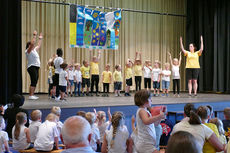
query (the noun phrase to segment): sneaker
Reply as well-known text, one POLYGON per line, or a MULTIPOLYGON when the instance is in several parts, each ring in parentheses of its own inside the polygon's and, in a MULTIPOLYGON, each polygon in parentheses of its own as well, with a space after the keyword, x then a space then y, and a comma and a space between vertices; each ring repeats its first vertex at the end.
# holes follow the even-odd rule
POLYGON ((107 97, 109 97, 109 94, 106 94, 107 97))
POLYGON ((98 98, 100 96, 97 92, 96 95, 98 98))
POLYGON ((163 97, 165 97, 165 94, 160 95, 163 97))
POLYGON ((189 94, 189 98, 193 97, 191 96, 193 95, 189 94))
POLYGON ((60 95, 59 97, 55 97, 55 101, 60 101, 60 95))
POLYGON ((127 93, 128 96, 131 96, 130 93, 127 93))
POLYGON ((121 96, 120 92, 119 94, 118 92, 118 96, 121 96))
POLYGON ((197 94, 194 94, 194 97, 197 97, 197 94))
POLYGON ((166 94, 166 97, 169 97, 169 94, 166 94))
POLYGON ((86 96, 89 96, 89 93, 86 93, 86 96))
POLYGON ((178 93, 177 97, 179 98, 180 96, 178 93))
POLYGON ((106 97, 106 94, 102 94, 102 97, 106 97))
POLYGON ((156 94, 153 94, 153 97, 156 97, 156 94))
POLYGON ((128 96, 128 93, 125 93, 124 95, 125 97, 128 96))
POLYGON ((118 97, 118 94, 115 94, 115 97, 118 97))
POLYGON ((28 99, 31 100, 37 100, 39 97, 32 95, 34 96, 29 96, 28 99))

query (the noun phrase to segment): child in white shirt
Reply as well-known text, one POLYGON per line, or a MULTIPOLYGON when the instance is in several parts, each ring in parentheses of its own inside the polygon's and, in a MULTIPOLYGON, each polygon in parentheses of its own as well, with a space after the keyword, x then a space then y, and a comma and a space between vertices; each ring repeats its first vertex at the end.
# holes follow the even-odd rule
POLYGON ((39 126, 39 128, 36 139, 34 143, 34 148, 38 151, 50 151, 54 149, 58 149, 58 136, 59 134, 56 123, 57 122, 56 115, 52 113, 51 113, 46 117, 46 121, 39 126), (55 143, 55 147, 54 145, 55 143))
POLYGON ((67 85, 68 77, 68 75, 66 71, 68 64, 64 63, 60 65, 61 69, 61 70, 59 74, 59 89, 61 92, 61 96, 60 100, 64 101, 65 100, 67 99, 64 99, 65 94, 67 85))
POLYGON ((103 143, 102 146, 102 153, 106 152, 108 149, 108 153, 125 153, 129 151, 128 145, 129 141, 128 142, 129 134, 129 133, 126 126, 124 124, 124 116, 122 112, 115 112, 112 116, 111 122, 112 124, 112 128, 111 126, 110 130, 106 130, 104 137, 103 143))
POLYGON ((68 87, 69 91, 68 89, 67 92, 69 95, 68 91, 69 92, 70 89, 70 96, 72 97, 73 96, 72 93, 72 88, 74 84, 74 74, 73 65, 69 65, 68 74, 68 87))
POLYGON ((167 98, 168 96, 168 92, 170 85, 170 75, 171 77, 170 64, 169 63, 165 63, 165 68, 162 72, 161 74, 162 76, 162 88, 163 92, 162 96, 164 97, 166 93, 167 98))
POLYGON ((55 114, 57 118, 56 117, 57 121, 57 127, 59 134, 58 133, 59 140, 61 140, 60 137, 61 132, 63 125, 63 124, 60 120, 61 112, 61 108, 56 106, 53 106, 51 110, 51 113, 55 114))
POLYGON ((25 125, 27 121, 27 115, 23 112, 19 112, 16 116, 16 123, 12 130, 13 147, 13 149, 18 150, 22 150, 29 149, 30 147, 30 141, 31 143, 29 130, 26 126, 25 128, 25 125))
POLYGON ((86 113, 85 116, 86 120, 90 123, 91 127, 91 132, 92 134, 90 142, 90 145, 94 151, 97 151, 97 146, 100 145, 100 134, 99 130, 95 124, 94 124, 96 120, 96 115, 94 113, 90 112, 86 113))
POLYGON ((150 90, 151 90, 151 73, 152 75, 151 71, 152 73, 151 61, 150 60, 146 60, 145 63, 144 67, 143 65, 144 80, 144 88, 150 90))
POLYGON ((175 57, 172 61, 172 58, 170 52, 168 52, 169 56, 172 69, 172 73, 173 85, 173 92, 175 97, 176 95, 176 87, 177 89, 177 96, 180 97, 179 95, 180 93, 180 72, 179 68, 180 70, 181 60, 181 51, 180 54, 179 60, 176 58, 175 57))
POLYGON ((146 109, 151 107, 151 102, 152 102, 151 98, 151 94, 149 91, 145 90, 141 90, 137 92, 136 93, 134 97, 135 105, 137 105, 139 107, 136 114, 137 128, 137 137, 135 145, 137 152, 150 153, 158 153, 158 151, 156 147, 156 133, 154 123, 159 122, 160 120, 165 118, 165 113, 162 111, 160 111, 160 114, 156 116, 152 116, 150 112, 146 109))
POLYGON ((160 62, 157 60, 155 60, 154 64, 154 68, 152 70, 152 79, 153 83, 154 95, 152 95, 158 97, 160 93, 160 73, 161 75, 160 62), (157 95, 156 93, 157 91, 157 95))
POLYGON ((4 124, 4 120, 2 116, 0 118, 0 151, 1 153, 4 152, 10 152, 9 146, 8 143, 9 140, 7 132, 6 132, 2 130, 2 126, 4 126, 5 122, 4 124))
POLYGON ((81 95, 81 88, 82 78, 82 74, 80 70, 80 64, 78 63, 75 64, 74 79, 74 87, 75 85, 74 90, 75 98, 78 94, 79 98, 81 95))
POLYGON ((33 110, 31 113, 31 119, 32 121, 29 126, 30 136, 31 141, 33 144, 36 138, 37 133, 40 125, 41 125, 41 120, 42 114, 40 110, 33 110))

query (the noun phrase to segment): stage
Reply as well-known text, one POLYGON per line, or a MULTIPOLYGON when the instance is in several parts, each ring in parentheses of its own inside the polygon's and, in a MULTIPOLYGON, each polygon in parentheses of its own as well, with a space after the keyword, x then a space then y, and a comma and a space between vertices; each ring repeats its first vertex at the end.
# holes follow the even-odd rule
MULTIPOLYGON (((66 97, 67 101, 65 102, 58 102, 52 99, 49 99, 47 94, 37 94, 39 95, 36 95, 40 97, 38 100, 28 100, 28 95, 25 95, 26 100, 25 101, 25 105, 24 103, 23 108, 28 109, 49 109, 53 106, 59 106, 62 108, 78 108, 93 107, 124 106, 134 106, 134 94, 133 92, 131 97, 124 97, 123 93, 121 97, 116 97, 111 92, 110 97, 95 97, 97 96, 89 97, 66 97)), ((174 104, 193 103, 210 103, 210 104, 214 102, 230 102, 230 95, 228 94, 219 94, 203 93, 199 93, 197 97, 193 97, 189 98, 187 93, 182 93, 178 99, 178 97, 174 97, 173 94, 169 94, 169 97, 152 97, 152 103, 153 105, 164 104, 164 105, 169 104, 174 104)))

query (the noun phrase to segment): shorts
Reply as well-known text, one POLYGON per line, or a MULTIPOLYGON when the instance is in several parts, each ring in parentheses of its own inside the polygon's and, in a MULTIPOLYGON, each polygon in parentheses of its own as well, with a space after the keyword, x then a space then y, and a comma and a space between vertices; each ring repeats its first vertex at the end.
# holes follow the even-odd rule
POLYGON ((201 69, 197 68, 186 68, 186 75, 188 80, 192 80, 193 78, 193 80, 197 80, 199 75, 199 70, 201 69))
POLYGON ((62 92, 66 92, 66 86, 59 86, 59 90, 62 92))
POLYGON ((156 89, 160 89, 160 82, 156 81, 153 81, 153 88, 156 89))
POLYGON ((39 72, 39 67, 35 66, 30 66, 27 70, 30 76, 31 81, 31 85, 29 86, 36 87, 38 80, 39 74, 38 70, 39 72))
POLYGON ((117 90, 121 90, 122 82, 115 82, 114 85, 114 89, 117 90))
POLYGON ((170 81, 168 81, 162 80, 162 89, 169 89, 170 83, 170 81))
POLYGON ((56 73, 55 74, 53 77, 53 86, 59 86, 59 75, 60 74, 56 73))
POLYGON ((74 82, 74 80, 69 80, 69 86, 73 86, 74 82))
POLYGON ((89 79, 83 78, 82 79, 82 88, 85 88, 86 85, 89 89, 90 85, 90 79, 88 78, 89 79))
POLYGON ((126 86, 132 86, 132 78, 128 79, 126 79, 126 86))
POLYGON ((144 88, 148 88, 151 89, 151 78, 144 78, 144 88))

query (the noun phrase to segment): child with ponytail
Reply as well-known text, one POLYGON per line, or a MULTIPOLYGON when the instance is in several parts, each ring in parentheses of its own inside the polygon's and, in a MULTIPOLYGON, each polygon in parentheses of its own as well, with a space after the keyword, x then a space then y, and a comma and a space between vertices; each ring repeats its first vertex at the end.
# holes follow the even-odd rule
POLYGON ((19 112, 16 116, 16 123, 12 130, 13 145, 13 149, 18 150, 23 150, 32 148, 30 146, 31 139, 30 141, 30 135, 29 130, 25 125, 27 121, 27 115, 23 112, 19 112))
POLYGON ((130 151, 128 147, 127 148, 129 141, 128 142, 129 137, 129 133, 126 126, 124 124, 124 116, 122 112, 115 112, 112 116, 111 122, 112 124, 112 128, 111 126, 110 130, 106 130, 106 133, 105 133, 103 142, 102 147, 102 153, 125 153, 130 151))

